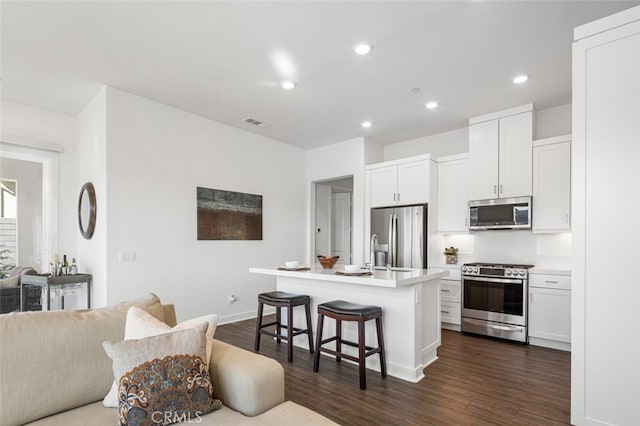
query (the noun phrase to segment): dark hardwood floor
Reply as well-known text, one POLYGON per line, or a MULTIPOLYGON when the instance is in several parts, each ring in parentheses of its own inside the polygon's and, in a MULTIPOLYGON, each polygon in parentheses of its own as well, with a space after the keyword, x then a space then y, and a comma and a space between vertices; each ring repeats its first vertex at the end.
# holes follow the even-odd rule
MULTIPOLYGON (((375 371, 367 370, 367 390, 361 391, 358 386, 358 370, 356 365, 344 362, 338 363, 323 355, 319 374, 312 371, 312 354, 295 347, 293 364, 287 363, 286 343, 279 345, 263 336, 260 353, 279 361, 285 369, 285 398, 311 409, 343 425, 567 425, 570 421, 570 353, 532 346, 526 346, 442 330, 442 345, 438 350, 439 360, 425 369, 425 379, 415 385, 390 376, 384 379, 375 371)), ((253 351, 255 320, 249 320, 217 327, 216 339, 253 351)), ((296 339, 307 338, 304 334, 296 339)))

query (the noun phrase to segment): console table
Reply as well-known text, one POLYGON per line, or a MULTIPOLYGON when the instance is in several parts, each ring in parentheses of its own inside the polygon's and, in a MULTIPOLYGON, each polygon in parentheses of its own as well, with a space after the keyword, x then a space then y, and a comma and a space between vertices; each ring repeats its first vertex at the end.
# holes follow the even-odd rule
MULTIPOLYGON (((23 285, 39 286, 46 290, 46 310, 44 305, 43 310, 50 311, 51 299, 51 287, 57 287, 63 290, 68 287, 74 287, 78 286, 86 288, 87 298, 86 309, 90 308, 92 274, 76 274, 74 275, 59 276, 43 275, 22 275, 20 279, 21 283, 20 302, 20 307, 22 311, 24 307, 23 290, 23 285)), ((62 309, 64 309, 64 295, 62 301, 62 309)))

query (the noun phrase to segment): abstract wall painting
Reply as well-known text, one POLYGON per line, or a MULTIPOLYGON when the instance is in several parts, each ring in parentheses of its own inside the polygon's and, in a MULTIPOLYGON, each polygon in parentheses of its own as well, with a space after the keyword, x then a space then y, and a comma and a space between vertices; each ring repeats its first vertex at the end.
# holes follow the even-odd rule
POLYGON ((262 240, 262 196, 250 194, 197 187, 197 240, 262 240))

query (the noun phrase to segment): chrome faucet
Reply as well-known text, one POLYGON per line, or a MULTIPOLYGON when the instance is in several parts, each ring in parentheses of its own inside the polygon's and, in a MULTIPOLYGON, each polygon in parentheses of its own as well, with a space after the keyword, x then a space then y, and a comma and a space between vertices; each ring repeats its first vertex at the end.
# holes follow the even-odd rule
POLYGON ((375 262, 376 264, 375 255, 376 247, 378 243, 378 239, 377 234, 376 235, 375 233, 371 235, 370 250, 370 271, 373 272, 375 271, 375 262))

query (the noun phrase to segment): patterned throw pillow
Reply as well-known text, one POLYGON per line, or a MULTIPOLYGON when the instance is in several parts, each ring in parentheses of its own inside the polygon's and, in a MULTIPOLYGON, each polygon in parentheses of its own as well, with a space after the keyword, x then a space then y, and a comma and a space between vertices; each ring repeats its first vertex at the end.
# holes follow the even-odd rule
POLYGON ((195 328, 138 340, 127 340, 120 342, 104 342, 103 346, 108 355, 113 361, 114 376, 118 378, 119 421, 121 425, 140 426, 160 424, 164 425, 181 421, 198 421, 200 416, 220 408, 221 402, 213 398, 213 389, 205 359, 205 331, 208 325, 203 323, 195 328))
MULTIPOLYGON (((142 309, 133 306, 128 309, 126 318, 124 339, 127 340, 144 338, 186 329, 193 328, 198 325, 205 322, 208 324, 206 335, 207 342, 206 347, 206 363, 208 368, 213 348, 213 338, 218 322, 218 316, 214 314, 207 315, 184 321, 178 324, 173 328, 153 316, 142 309)), ((117 377, 115 377, 110 390, 103 400, 104 407, 119 407, 119 402, 117 398, 117 377)))

